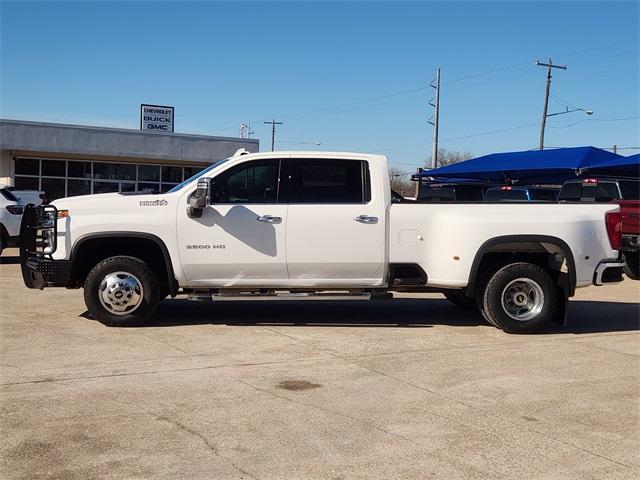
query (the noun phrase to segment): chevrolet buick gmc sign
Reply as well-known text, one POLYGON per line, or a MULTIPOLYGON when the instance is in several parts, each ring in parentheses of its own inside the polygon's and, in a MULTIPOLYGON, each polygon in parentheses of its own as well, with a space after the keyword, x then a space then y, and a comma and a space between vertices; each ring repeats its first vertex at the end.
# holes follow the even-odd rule
POLYGON ((140 126, 141 130, 155 132, 174 132, 174 107, 167 106, 151 105, 141 104, 141 117, 140 126))

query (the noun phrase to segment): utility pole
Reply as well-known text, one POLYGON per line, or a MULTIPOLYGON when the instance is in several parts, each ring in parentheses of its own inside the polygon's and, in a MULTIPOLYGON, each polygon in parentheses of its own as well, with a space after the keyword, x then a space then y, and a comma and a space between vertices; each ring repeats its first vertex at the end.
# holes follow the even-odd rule
POLYGON ((427 122, 433 126, 433 140, 432 145, 431 168, 437 168, 438 152, 439 109, 440 103, 439 99, 440 97, 440 68, 438 67, 436 71, 436 77, 429 85, 436 90, 434 96, 429 102, 429 105, 434 108, 434 114, 427 122))
POLYGON ((263 123, 267 124, 271 124, 272 126, 272 136, 271 147, 271 151, 275 151, 275 137, 276 125, 281 125, 284 123, 282 122, 276 122, 275 118, 271 120, 273 121, 266 121, 263 123))
POLYGON ((542 150, 544 149, 544 139, 548 107, 548 103, 550 92, 550 88, 552 76, 552 68, 557 68, 565 70, 567 69, 566 65, 554 65, 551 58, 549 58, 549 63, 543 63, 538 60, 536 61, 536 65, 539 66, 548 67, 545 98, 542 119, 541 125, 540 140, 540 144, 539 149, 542 150))

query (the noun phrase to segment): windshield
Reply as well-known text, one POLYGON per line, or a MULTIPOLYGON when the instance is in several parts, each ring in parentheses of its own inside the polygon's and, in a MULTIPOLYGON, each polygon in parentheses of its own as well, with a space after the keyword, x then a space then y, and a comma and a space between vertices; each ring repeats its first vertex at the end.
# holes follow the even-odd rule
POLYGON ((181 183, 175 186, 166 193, 173 193, 178 191, 194 180, 198 178, 220 165, 228 161, 230 159, 228 158, 216 162, 197 173, 185 180, 181 183))

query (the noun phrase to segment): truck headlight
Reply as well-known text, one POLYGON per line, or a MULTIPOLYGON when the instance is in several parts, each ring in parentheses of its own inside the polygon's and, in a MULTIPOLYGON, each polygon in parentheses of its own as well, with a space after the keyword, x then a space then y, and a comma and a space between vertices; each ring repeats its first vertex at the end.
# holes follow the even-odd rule
POLYGON ((56 242, 55 233, 53 229, 47 229, 42 231, 42 235, 43 241, 47 244, 43 248, 43 254, 49 254, 54 252, 56 248, 56 242))

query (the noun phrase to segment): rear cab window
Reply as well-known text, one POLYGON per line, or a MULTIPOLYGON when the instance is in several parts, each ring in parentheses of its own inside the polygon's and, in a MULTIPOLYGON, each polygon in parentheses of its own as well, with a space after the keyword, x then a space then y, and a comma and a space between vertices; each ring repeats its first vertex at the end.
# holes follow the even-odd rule
POLYGON ((527 190, 522 189, 496 189, 492 190, 488 190, 485 194, 484 200, 489 201, 507 201, 511 200, 518 201, 524 201, 528 200, 527 190))
POLYGON ((542 201, 555 201, 557 196, 557 190, 547 189, 530 189, 530 194, 531 200, 542 201))
POLYGON ((606 181, 590 182, 592 183, 582 182, 574 182, 566 183, 562 188, 558 199, 566 201, 576 201, 607 202, 620 199, 620 191, 619 193, 617 182, 604 180, 606 181))
POLYGON ((298 204, 315 204, 319 203, 336 204, 367 204, 371 199, 371 188, 368 162, 357 160, 327 159, 291 159, 289 163, 290 174, 289 193, 288 191, 289 203, 298 204))
POLYGON ((420 193, 419 200, 428 201, 456 201, 456 196, 454 187, 450 186, 423 186, 420 193))

